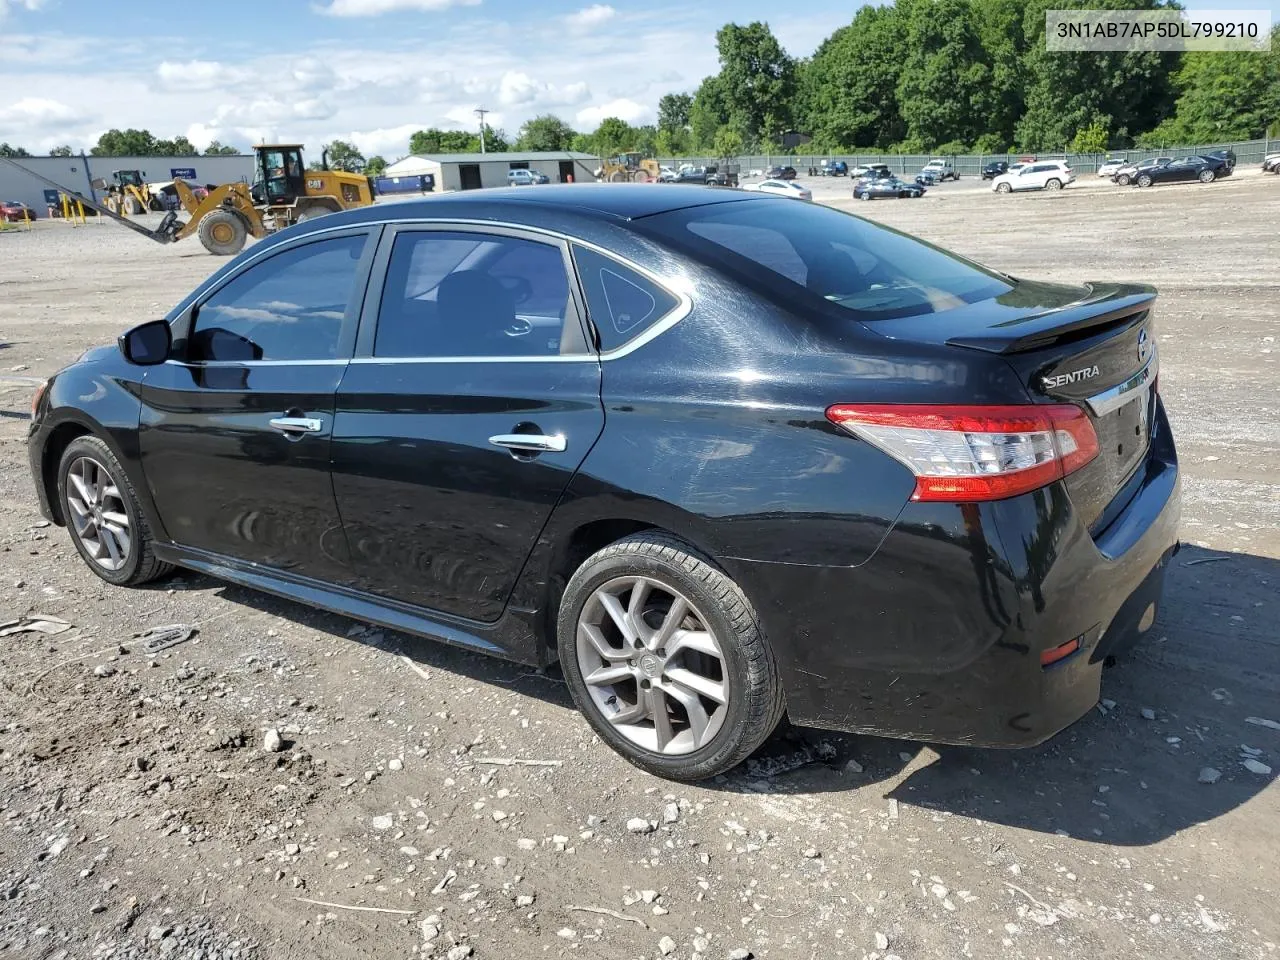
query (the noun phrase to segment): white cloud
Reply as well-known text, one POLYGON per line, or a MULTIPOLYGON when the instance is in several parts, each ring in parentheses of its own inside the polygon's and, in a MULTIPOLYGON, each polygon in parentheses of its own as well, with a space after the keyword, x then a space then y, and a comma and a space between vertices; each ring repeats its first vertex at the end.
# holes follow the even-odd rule
POLYGON ((0 109, 0 127, 33 130, 37 131, 58 129, 83 123, 88 119, 88 115, 83 112, 56 100, 40 98, 24 98, 6 108, 0 109))
POLYGON ((28 12, 33 12, 39 9, 44 4, 44 0, 0 0, 0 22, 4 21, 9 14, 10 10, 24 10, 28 12))
POLYGON ((235 70, 217 61, 193 60, 182 62, 166 61, 161 62, 157 69, 157 74, 162 84, 167 88, 181 91, 212 90, 231 85, 243 79, 243 71, 235 70))
POLYGON ((565 21, 571 29, 581 32, 588 31, 607 22, 613 18, 617 12, 614 7, 604 4, 597 3, 563 17, 565 21))
POLYGON ((331 0, 330 5, 313 8, 323 14, 336 17, 371 17, 398 11, 436 11, 455 6, 477 6, 482 0, 331 0))
POLYGON ((503 75, 498 87, 498 101, 505 106, 525 106, 537 103, 544 106, 557 105, 576 105, 590 98, 590 89, 585 82, 572 83, 562 86, 533 80, 529 75, 521 71, 508 71, 503 75))
POLYGON ((577 112, 576 119, 580 128, 587 131, 593 131, 604 118, 616 117, 634 125, 650 122, 654 119, 654 105, 643 105, 627 98, 620 98, 602 104, 585 108, 577 112))

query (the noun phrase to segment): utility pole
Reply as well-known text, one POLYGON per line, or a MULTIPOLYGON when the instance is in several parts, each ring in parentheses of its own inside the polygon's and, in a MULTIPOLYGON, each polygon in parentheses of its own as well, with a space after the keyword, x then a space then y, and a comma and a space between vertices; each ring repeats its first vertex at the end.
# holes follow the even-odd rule
POLYGON ((480 123, 480 151, 483 155, 486 151, 485 144, 485 126, 484 117, 489 111, 482 107, 474 111, 475 115, 479 117, 480 123))

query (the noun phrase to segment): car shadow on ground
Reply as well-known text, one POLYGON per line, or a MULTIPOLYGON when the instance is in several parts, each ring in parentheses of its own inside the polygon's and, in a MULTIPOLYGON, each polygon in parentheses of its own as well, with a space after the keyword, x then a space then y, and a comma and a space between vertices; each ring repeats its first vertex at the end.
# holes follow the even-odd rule
MULTIPOLYGON (((1280 721, 1280 634, 1274 622, 1276 584, 1280 584, 1280 562, 1259 556, 1186 547, 1173 559, 1163 603, 1153 627, 1131 655, 1103 675, 1102 705, 1043 746, 1013 751, 941 746, 784 726, 742 766, 700 786, 728 792, 768 795, 846 793, 857 810, 877 803, 905 818, 957 816, 1121 846, 1153 844, 1190 827, 1223 816, 1264 790, 1277 774, 1252 772, 1243 765, 1248 758, 1274 768, 1280 765, 1280 730, 1247 722, 1249 717, 1280 721)), ((365 624, 230 584, 221 591, 223 598, 341 637, 401 655, 426 668, 448 671, 481 683, 508 687, 569 710, 574 705, 556 667, 546 672, 365 624)), ((187 574, 184 586, 200 590, 217 582, 187 574)))

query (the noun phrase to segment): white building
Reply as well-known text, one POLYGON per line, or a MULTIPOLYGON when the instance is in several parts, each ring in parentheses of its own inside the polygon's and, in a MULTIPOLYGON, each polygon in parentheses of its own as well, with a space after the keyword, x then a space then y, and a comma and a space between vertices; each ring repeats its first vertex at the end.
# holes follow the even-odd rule
POLYGON ((507 186, 509 170, 527 169, 544 174, 551 183, 595 182, 594 171, 599 167, 600 159, 591 154, 564 151, 549 152, 463 153, 457 154, 411 155, 389 165, 381 177, 394 177, 434 175, 436 192, 507 186))

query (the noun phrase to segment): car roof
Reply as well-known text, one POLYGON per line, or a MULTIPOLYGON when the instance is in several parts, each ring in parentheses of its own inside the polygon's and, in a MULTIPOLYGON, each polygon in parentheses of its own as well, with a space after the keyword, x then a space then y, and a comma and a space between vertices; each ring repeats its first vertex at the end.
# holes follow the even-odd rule
MULTIPOLYGON (((686 208, 721 203, 764 200, 747 192, 683 184, 641 184, 548 184, 533 190, 506 187, 463 191, 437 196, 377 204, 309 221, 319 227, 336 225, 339 218, 351 225, 389 220, 480 215, 486 218, 507 219, 516 223, 537 221, 543 208, 595 219, 630 220, 686 208)), ((288 231, 296 235, 297 226, 288 231)))

